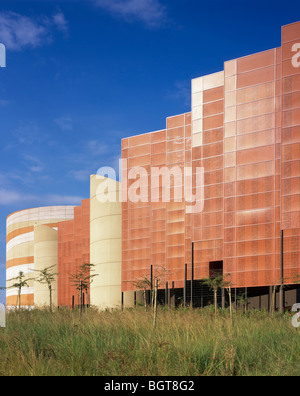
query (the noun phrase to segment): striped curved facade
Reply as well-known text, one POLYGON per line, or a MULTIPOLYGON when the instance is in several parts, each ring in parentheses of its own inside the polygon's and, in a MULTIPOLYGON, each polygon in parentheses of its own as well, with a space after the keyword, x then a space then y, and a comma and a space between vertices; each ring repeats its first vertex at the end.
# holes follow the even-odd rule
POLYGON ((33 307, 35 303, 34 288, 34 280, 32 280, 35 268, 35 245, 34 240, 35 226, 45 225, 57 230, 58 223, 62 221, 74 219, 74 206, 56 206, 54 207, 45 207, 29 209, 16 212, 7 217, 6 228, 6 285, 7 289, 6 296, 6 301, 7 307, 15 307, 18 303, 18 289, 11 286, 16 282, 11 280, 17 277, 21 271, 24 273, 28 282, 28 287, 22 288, 21 295, 21 307, 33 307))

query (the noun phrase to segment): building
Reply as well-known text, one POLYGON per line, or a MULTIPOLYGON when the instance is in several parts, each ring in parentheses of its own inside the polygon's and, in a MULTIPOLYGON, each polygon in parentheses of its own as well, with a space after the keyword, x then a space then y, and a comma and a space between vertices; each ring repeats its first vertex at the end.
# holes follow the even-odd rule
MULTIPOLYGON (((74 207, 70 206, 52 207, 36 208, 19 211, 8 216, 6 224, 6 235, 7 239, 6 250, 6 276, 7 282, 6 303, 7 307, 12 307, 18 305, 18 288, 11 286, 18 281, 12 281, 21 271, 28 282, 28 287, 21 289, 21 306, 26 307, 39 306, 41 301, 45 300, 44 286, 38 284, 33 280, 36 276, 35 270, 49 267, 57 264, 57 242, 58 226, 59 222, 74 218, 74 207)), ((57 305, 57 287, 54 291, 54 299, 53 303, 57 305)))
MULTIPOLYGON (((289 306, 300 297, 298 287, 300 271, 300 22, 282 27, 282 41, 280 47, 226 62, 222 71, 192 80, 192 107, 190 112, 167 118, 166 129, 122 139, 122 188, 118 183, 92 175, 90 199, 83 202, 82 209, 75 208, 75 214, 58 222, 58 305, 69 305, 75 291, 66 284, 68 270, 88 260, 95 265, 95 273, 99 274, 92 283, 89 297, 92 304, 102 308, 132 305, 141 295, 137 291, 137 282, 159 273, 161 293, 177 304, 189 294, 194 297, 194 305, 204 305, 202 279, 222 274, 230 280, 232 288, 251 297, 251 306, 266 307, 270 302, 270 287, 286 285, 285 305, 289 306), (114 200, 104 198, 103 182, 118 198, 114 200)), ((32 264, 33 253, 12 250, 8 256, 8 272, 16 258, 15 265, 32 264)), ((8 246, 26 242, 11 234, 14 230, 8 227, 8 246)), ((44 235, 50 222, 45 220, 41 231, 44 235)), ((52 230, 47 237, 53 242, 55 236, 52 230)))
MULTIPOLYGON (((216 270, 228 276, 234 288, 247 288, 247 293, 254 295, 267 295, 269 286, 293 283, 300 271, 299 248, 300 222, 300 22, 282 27, 282 42, 280 47, 224 63, 224 70, 218 73, 194 79, 192 83, 192 108, 190 113, 168 118, 165 130, 124 139, 122 143, 122 157, 128 165, 128 174, 133 168, 150 170, 154 167, 181 168, 192 167, 194 186, 198 170, 202 168, 204 172, 204 209, 196 213, 187 213, 187 202, 153 202, 141 199, 133 205, 130 201, 123 203, 122 291, 133 290, 136 279, 150 273, 149 267, 163 266, 167 271, 165 280, 176 289, 181 289, 185 281, 185 264, 187 264, 187 273, 191 275, 191 246, 194 241, 194 280, 200 280, 208 277, 216 270), (281 262, 281 230, 284 233, 283 258, 281 262)), ((128 180, 129 189, 136 180, 128 180)), ((161 198, 163 192, 161 188, 158 192, 161 198)))
POLYGON ((28 285, 21 288, 21 306, 28 308, 49 306, 50 298, 48 286, 37 281, 39 271, 51 267, 51 272, 57 274, 57 280, 52 285, 52 306, 71 307, 80 303, 79 293, 70 277, 78 273, 82 264, 94 264, 93 270, 97 277, 95 277, 85 298, 85 302, 103 308, 112 308, 121 306, 121 203, 100 202, 101 198, 97 189, 105 181, 110 182, 110 187, 118 191, 119 183, 92 174, 90 183, 91 189, 91 199, 83 200, 81 207, 65 206, 27 209, 10 215, 7 219, 7 252, 6 271, 7 285, 6 302, 8 309, 19 305, 19 289, 12 286, 19 281, 14 279, 22 272, 28 285))

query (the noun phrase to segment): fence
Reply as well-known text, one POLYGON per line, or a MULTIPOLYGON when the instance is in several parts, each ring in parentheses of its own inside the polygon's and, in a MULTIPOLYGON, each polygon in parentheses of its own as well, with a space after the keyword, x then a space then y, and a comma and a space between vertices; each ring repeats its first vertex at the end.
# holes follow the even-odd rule
MULTIPOLYGON (((188 279, 188 275, 192 278, 191 274, 187 274, 187 267, 185 264, 184 272, 185 276, 184 283, 184 287, 176 289, 174 281, 168 281, 160 280, 160 285, 157 298, 158 304, 169 307, 185 307, 202 308, 214 304, 214 292, 212 288, 208 286, 204 280, 194 279, 188 279)), ((257 309, 263 310, 280 309, 280 289, 279 287, 274 290, 274 286, 271 285, 266 287, 255 287, 231 288, 231 304, 233 308, 238 310, 257 309)), ((218 287, 217 294, 217 304, 219 308, 226 308, 230 306, 230 298, 228 288, 222 286, 218 287)), ((294 291, 293 296, 286 297, 285 308, 298 301, 300 297, 300 285, 292 285, 290 286, 285 286, 285 293, 290 293, 294 291)), ((148 288, 145 289, 147 305, 151 304, 152 298, 154 291, 154 282, 155 276, 152 265, 149 269, 150 276, 147 279, 148 288)), ((135 305, 144 304, 144 291, 140 289, 135 294, 135 305)), ((220 268, 216 268, 215 272, 210 272, 210 279, 218 278, 222 276, 222 272, 220 268)))
MULTIPOLYGON (((186 281, 186 288, 175 288, 173 284, 169 285, 167 281, 164 289, 159 289, 157 299, 159 305, 166 306, 170 308, 175 307, 175 308, 184 307, 202 308, 214 304, 214 292, 206 285, 200 281, 194 280, 193 284, 193 288, 191 288, 191 281, 186 281), (193 297, 191 296, 191 292, 193 293, 193 297)), ((247 291, 243 288, 239 288, 237 289, 232 289, 231 300, 234 307, 238 309, 242 308, 247 301, 247 291)), ((217 294, 217 303, 219 308, 226 308, 230 306, 228 292, 224 289, 218 289, 217 294)), ((155 291, 146 290, 146 301, 149 306, 152 300, 152 294, 155 291)), ((143 302, 137 298, 137 291, 135 294, 135 305, 141 304, 142 306, 143 302)))

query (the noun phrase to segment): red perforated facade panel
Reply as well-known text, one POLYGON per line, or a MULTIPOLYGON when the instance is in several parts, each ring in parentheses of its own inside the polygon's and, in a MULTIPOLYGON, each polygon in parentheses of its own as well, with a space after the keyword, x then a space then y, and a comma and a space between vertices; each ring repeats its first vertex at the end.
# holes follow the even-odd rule
POLYGON ((62 306, 72 307, 72 298, 74 295, 74 301, 75 305, 80 304, 79 292, 70 280, 70 275, 76 274, 82 264, 90 264, 90 199, 82 200, 82 206, 74 208, 74 220, 66 221, 58 223, 58 302, 58 306, 64 307, 62 306))

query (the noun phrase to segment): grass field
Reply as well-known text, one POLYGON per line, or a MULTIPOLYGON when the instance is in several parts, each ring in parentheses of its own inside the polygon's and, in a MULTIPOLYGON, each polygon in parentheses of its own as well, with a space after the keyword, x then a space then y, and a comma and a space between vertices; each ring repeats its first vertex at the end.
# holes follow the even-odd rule
POLYGON ((82 315, 81 321, 78 312, 60 310, 52 314, 47 311, 30 311, 12 312, 7 315, 7 327, 0 330, 0 376, 89 376, 93 375, 100 376, 236 376, 266 375, 295 376, 300 375, 300 329, 293 328, 290 315, 270 317, 266 312, 235 313, 231 321, 227 312, 219 311, 216 318, 210 309, 196 310, 159 310, 155 331, 152 325, 152 313, 145 313, 142 309, 108 312, 98 312, 93 309, 82 315))

